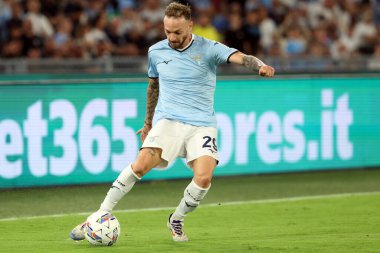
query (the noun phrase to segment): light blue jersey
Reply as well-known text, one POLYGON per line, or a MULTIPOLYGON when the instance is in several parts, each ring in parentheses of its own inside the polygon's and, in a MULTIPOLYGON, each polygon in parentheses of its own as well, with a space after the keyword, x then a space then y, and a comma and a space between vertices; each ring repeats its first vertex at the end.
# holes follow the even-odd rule
POLYGON ((177 50, 170 47, 167 39, 159 42, 149 48, 148 57, 148 76, 151 78, 159 78, 159 99, 155 110, 154 121, 165 118, 197 126, 211 126, 216 127, 216 119, 214 109, 214 95, 216 84, 216 66, 227 61, 232 54, 238 50, 230 48, 220 43, 213 41, 192 34, 193 38, 191 45, 182 51, 177 50))

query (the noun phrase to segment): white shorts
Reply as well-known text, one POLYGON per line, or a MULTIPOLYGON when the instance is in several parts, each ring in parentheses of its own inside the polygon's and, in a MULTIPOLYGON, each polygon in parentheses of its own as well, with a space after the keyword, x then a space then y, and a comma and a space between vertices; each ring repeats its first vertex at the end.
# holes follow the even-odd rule
POLYGON ((160 148, 162 152, 161 158, 164 160, 156 167, 160 168, 164 168, 178 157, 185 157, 189 167, 192 167, 192 161, 202 156, 211 156, 218 162, 217 149, 217 129, 213 127, 203 127, 186 124, 176 121, 165 119, 160 119, 150 131, 141 148, 153 147, 151 148, 160 148))

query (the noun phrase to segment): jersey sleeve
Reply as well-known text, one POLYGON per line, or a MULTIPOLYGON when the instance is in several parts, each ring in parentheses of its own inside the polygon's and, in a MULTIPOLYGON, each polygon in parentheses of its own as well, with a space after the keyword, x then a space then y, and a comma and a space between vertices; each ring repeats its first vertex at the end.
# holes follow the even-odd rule
POLYGON ((152 51, 149 51, 148 54, 148 77, 151 78, 158 78, 159 74, 158 74, 155 62, 153 58, 153 54, 152 51))
POLYGON ((215 62, 218 65, 224 63, 226 63, 231 55, 239 50, 235 49, 236 48, 231 48, 221 43, 217 42, 214 41, 210 46, 210 50, 214 56, 215 62))

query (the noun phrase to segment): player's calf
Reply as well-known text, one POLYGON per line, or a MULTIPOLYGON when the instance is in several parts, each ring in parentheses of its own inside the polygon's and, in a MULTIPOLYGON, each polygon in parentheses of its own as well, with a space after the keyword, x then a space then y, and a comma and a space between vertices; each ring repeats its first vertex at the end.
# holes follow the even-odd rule
POLYGON ((187 214, 195 210, 199 205, 202 199, 204 198, 211 186, 210 184, 208 188, 202 188, 197 185, 194 181, 190 181, 192 182, 185 188, 184 195, 176 209, 174 213, 173 214, 173 218, 177 220, 183 220, 187 214))

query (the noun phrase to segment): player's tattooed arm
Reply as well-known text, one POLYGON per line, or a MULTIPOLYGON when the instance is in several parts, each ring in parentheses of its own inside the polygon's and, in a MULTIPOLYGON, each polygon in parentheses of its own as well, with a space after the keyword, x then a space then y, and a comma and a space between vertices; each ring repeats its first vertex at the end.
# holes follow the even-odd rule
POLYGON ((159 93, 159 85, 158 78, 152 79, 154 78, 149 78, 148 84, 147 95, 146 115, 144 123, 144 126, 135 133, 137 134, 141 134, 141 139, 144 143, 144 141, 152 127, 152 122, 154 114, 154 111, 157 104, 159 93))
POLYGON ((251 70, 258 71, 261 67, 265 65, 261 60, 251 55, 244 55, 243 58, 243 66, 251 70))
POLYGON ((248 69, 250 70, 257 71, 261 76, 268 77, 273 77, 275 72, 274 68, 264 63, 259 59, 258 58, 251 55, 247 55, 241 52, 237 51, 231 55, 230 56, 228 60, 230 62, 242 65, 248 69))
POLYGON ((152 126, 152 122, 154 114, 154 111, 157 104, 159 93, 159 85, 158 78, 152 79, 154 78, 150 78, 148 83, 147 96, 146 116, 144 124, 146 127, 151 128, 152 126))

